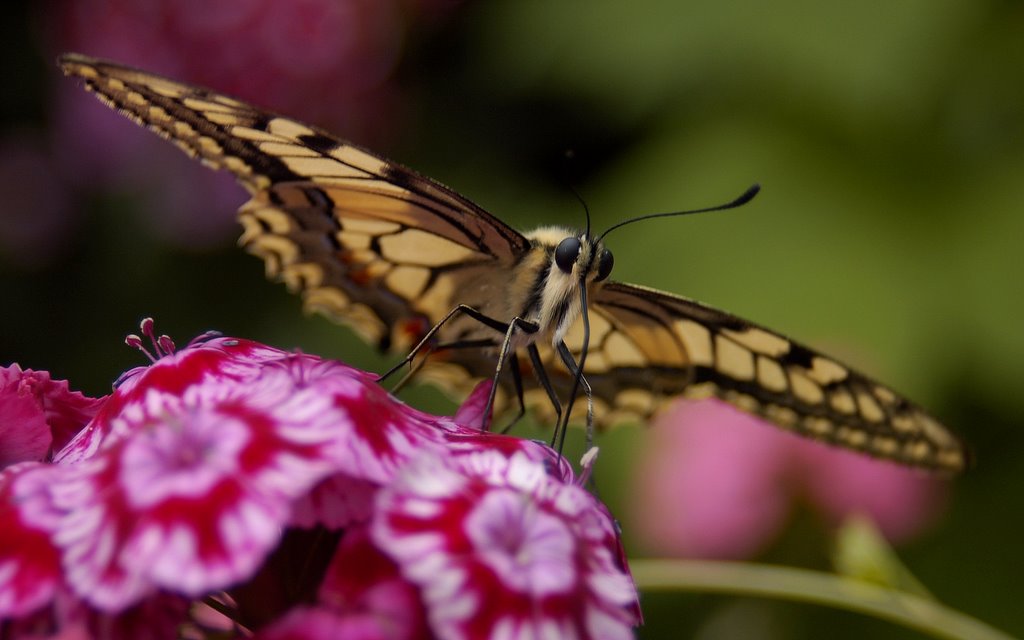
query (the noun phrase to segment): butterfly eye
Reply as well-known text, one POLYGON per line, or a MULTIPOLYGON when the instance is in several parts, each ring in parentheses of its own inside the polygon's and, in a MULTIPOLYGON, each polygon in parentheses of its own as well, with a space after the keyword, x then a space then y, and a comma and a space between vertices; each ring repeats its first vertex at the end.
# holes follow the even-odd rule
POLYGON ((612 253, 606 249, 602 251, 602 252, 599 258, 598 271, 595 281, 603 281, 609 276, 613 268, 614 260, 612 253))
POLYGON ((581 243, 579 239, 574 237, 568 237, 561 241, 555 249, 555 261, 560 270, 567 274, 571 272, 573 266, 581 250, 581 243))

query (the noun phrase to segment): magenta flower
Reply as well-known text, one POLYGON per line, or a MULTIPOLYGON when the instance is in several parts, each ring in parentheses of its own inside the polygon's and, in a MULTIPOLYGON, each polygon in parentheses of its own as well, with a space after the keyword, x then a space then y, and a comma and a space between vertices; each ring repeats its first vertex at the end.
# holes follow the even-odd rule
MULTIPOLYGON (((149 319, 141 327, 154 346, 153 364, 127 372, 109 398, 86 402, 44 375, 8 368, 13 382, 0 389, 0 406, 11 441, 35 444, 15 447, 18 457, 46 458, 46 444, 34 443, 47 424, 74 424, 81 429, 50 461, 21 462, 0 473, 0 632, 12 638, 173 638, 183 628, 193 637, 326 638, 424 638, 531 632, 624 638, 639 621, 635 588, 623 562, 616 528, 606 509, 581 487, 562 457, 542 444, 483 432, 459 420, 479 413, 479 391, 456 419, 429 415, 406 406, 379 388, 373 375, 307 354, 291 353, 244 340, 206 335, 178 351, 168 338, 155 336, 149 319)), ((127 342, 142 349, 142 340, 132 335, 127 342)))
POLYGON ((747 559, 762 550, 781 532, 788 519, 794 500, 804 500, 834 526, 851 514, 869 515, 892 543, 908 539, 932 522, 941 505, 943 481, 918 471, 797 438, 716 400, 680 403, 664 415, 652 431, 650 447, 638 469, 633 493, 639 497, 630 516, 632 527, 645 548, 653 553, 691 557, 747 559))
POLYGON ((125 436, 74 467, 71 475, 54 489, 55 499, 67 514, 55 538, 63 550, 68 582, 93 605, 104 610, 118 610, 135 603, 154 589, 163 588, 195 597, 250 576, 280 539, 281 526, 289 517, 291 503, 332 470, 328 452, 334 435, 324 426, 276 411, 293 389, 291 379, 280 369, 268 368, 245 385, 200 384, 177 397, 150 392, 136 412, 126 413, 117 426, 125 436))
POLYGON ((66 381, 52 380, 49 373, 21 369, 17 364, 0 368, 0 415, 5 417, 0 423, 0 469, 17 462, 47 460, 54 450, 61 448, 92 418, 105 400, 90 398, 70 389, 66 381))

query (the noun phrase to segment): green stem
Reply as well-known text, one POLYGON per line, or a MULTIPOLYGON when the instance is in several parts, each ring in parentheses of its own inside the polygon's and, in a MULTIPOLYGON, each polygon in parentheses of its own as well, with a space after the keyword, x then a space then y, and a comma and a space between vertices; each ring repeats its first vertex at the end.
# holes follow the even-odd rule
POLYGON ((629 564, 638 588, 647 591, 682 590, 763 596, 814 603, 862 613, 891 621, 937 637, 959 640, 1013 640, 1010 636, 976 619, 949 608, 936 601, 868 582, 826 573, 794 568, 747 563, 668 559, 632 559, 629 564))

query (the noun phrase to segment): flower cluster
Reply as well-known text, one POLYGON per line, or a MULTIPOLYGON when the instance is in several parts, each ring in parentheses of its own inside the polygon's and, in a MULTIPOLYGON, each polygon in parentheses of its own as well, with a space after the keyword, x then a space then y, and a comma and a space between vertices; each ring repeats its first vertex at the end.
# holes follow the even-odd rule
POLYGON ((309 355, 287 352, 241 339, 205 336, 181 350, 143 324, 157 351, 154 364, 128 372, 108 398, 89 399, 42 374, 10 367, 0 377, 0 450, 5 467, 0 473, 0 635, 6 638, 203 638, 315 639, 330 638, 629 637, 639 618, 636 591, 624 562, 615 522, 556 452, 539 443, 480 431, 465 418, 479 415, 488 389, 482 385, 454 418, 433 416, 408 407, 382 390, 371 374, 309 355))

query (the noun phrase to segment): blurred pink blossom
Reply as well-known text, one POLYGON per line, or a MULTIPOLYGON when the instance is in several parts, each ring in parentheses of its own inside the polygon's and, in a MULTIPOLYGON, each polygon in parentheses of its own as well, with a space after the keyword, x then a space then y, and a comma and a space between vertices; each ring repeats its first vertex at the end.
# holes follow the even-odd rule
POLYGON ((838 525, 850 514, 864 514, 870 517, 889 541, 896 543, 914 538, 934 522, 942 510, 945 496, 944 480, 921 471, 910 469, 845 450, 837 449, 802 440, 792 444, 796 450, 797 466, 802 468, 803 476, 800 486, 803 496, 823 515, 829 524, 838 525))
POLYGON ((649 553, 689 557, 746 559, 765 549, 785 527, 795 501, 805 501, 833 526, 855 512, 869 516, 892 543, 910 539, 930 524, 941 510, 944 486, 941 480, 918 471, 803 439, 716 400, 679 403, 657 421, 637 471, 633 492, 637 497, 630 515, 632 530, 649 553))

